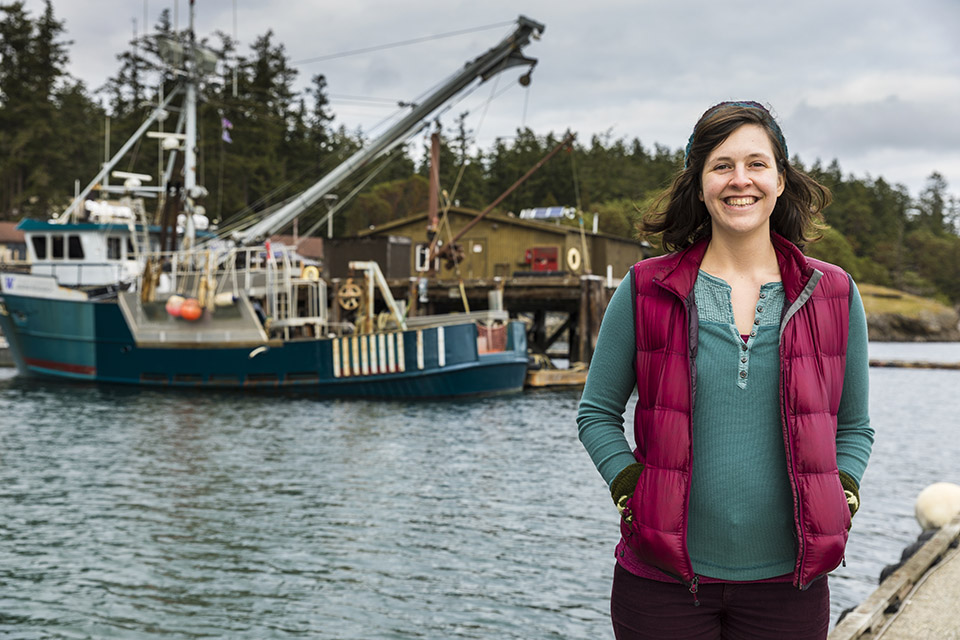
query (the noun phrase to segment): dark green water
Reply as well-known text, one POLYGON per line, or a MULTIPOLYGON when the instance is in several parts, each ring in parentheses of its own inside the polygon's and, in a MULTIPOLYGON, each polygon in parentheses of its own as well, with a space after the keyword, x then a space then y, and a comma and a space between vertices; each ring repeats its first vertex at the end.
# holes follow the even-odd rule
MULTIPOLYGON (((14 638, 369 638, 584 639, 611 638, 607 609, 618 518, 601 479, 577 440, 574 420, 579 391, 548 391, 474 401, 421 403, 316 400, 308 395, 174 393, 117 387, 39 383, 15 377, 12 370, 0 370, 0 636, 14 638)), ((942 480, 960 482, 956 420, 960 371, 872 370, 872 409, 878 440, 843 569, 832 578, 834 616, 869 594, 883 565, 894 561, 919 532, 912 515, 913 499, 925 485, 942 480)))

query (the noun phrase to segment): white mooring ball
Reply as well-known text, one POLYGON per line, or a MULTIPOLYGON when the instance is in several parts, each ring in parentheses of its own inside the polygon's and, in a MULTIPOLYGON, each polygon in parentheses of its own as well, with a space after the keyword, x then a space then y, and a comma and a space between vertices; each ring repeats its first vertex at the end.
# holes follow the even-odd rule
POLYGON ((960 513, 960 485, 947 482, 939 482, 931 485, 922 490, 915 500, 915 516, 923 530, 938 529, 947 524, 960 513))

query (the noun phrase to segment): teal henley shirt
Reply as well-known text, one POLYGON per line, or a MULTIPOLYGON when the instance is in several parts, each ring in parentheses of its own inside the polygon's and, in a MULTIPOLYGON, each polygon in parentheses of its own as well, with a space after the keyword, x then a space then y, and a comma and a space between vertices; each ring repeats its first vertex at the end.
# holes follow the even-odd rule
MULTIPOLYGON (((787 471, 779 404, 779 324, 785 296, 780 281, 761 286, 752 333, 745 342, 735 326, 729 284, 700 270, 694 292, 699 314, 699 344, 697 354, 697 391, 693 419, 693 457, 688 524, 688 548, 695 573, 717 579, 735 581, 761 580, 792 572, 796 557, 792 494, 787 471)), ((608 486, 620 471, 635 461, 623 429, 623 414, 637 383, 634 365, 635 336, 631 269, 616 290, 605 313, 577 417, 580 439, 608 486)), ((837 466, 859 483, 869 458, 874 434, 868 416, 868 378, 867 327, 860 294, 854 287, 851 303, 847 359, 838 419, 837 466)))

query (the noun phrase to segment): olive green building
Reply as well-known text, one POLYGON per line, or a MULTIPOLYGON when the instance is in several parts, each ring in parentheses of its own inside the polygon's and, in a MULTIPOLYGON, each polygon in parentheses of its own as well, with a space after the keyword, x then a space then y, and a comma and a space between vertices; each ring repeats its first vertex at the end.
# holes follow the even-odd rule
MULTIPOLYGON (((645 256, 645 242, 563 225, 556 222, 521 219, 511 214, 489 213, 470 228, 456 242, 462 253, 458 276, 469 279, 508 278, 516 275, 591 274, 604 276, 609 273, 615 278, 620 279, 631 266, 645 256)), ((362 237, 389 236, 411 239, 410 276, 430 270, 426 260, 429 243, 427 233, 427 214, 423 213, 380 225, 358 234, 362 237)), ((439 240, 446 244, 479 215, 478 211, 452 207, 446 214, 447 223, 440 224, 439 240)), ((457 273, 443 260, 437 260, 434 265, 440 278, 456 277, 457 273)))

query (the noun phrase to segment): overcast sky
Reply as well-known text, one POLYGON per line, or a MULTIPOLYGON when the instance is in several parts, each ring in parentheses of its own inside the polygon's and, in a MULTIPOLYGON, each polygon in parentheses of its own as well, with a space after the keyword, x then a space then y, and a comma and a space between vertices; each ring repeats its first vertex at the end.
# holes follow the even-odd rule
MULTIPOLYGON (((790 151, 807 163, 838 159, 845 173, 883 178, 918 195, 933 170, 945 175, 952 193, 960 193, 960 0, 805 0, 801 2, 622 0, 567 2, 560 0, 324 0, 196 0, 196 32, 202 37, 218 29, 237 36, 246 55, 255 37, 271 28, 293 62, 407 40, 494 25, 488 29, 365 54, 297 64, 301 87, 315 74, 326 74, 337 123, 372 131, 395 110, 369 99, 412 100, 500 41, 513 27, 507 24, 521 14, 545 24, 543 38, 526 49, 526 55, 540 59, 528 90, 515 82, 522 70, 512 69, 482 86, 443 116, 443 125, 451 128, 458 113, 469 110, 468 124, 483 149, 524 125, 541 135, 573 129, 585 144, 591 135, 609 133, 614 138, 639 138, 648 149, 656 142, 673 149, 683 147, 695 121, 706 108, 721 100, 750 99, 769 104, 780 119, 790 151), (486 106, 494 91, 500 96, 486 106)), ((116 54, 124 50, 134 31, 155 23, 161 10, 168 7, 181 27, 188 22, 189 0, 53 0, 54 13, 64 22, 71 41, 69 71, 95 89, 117 70, 116 54)), ((42 11, 42 0, 25 0, 34 18, 42 11)), ((243 135, 240 122, 233 135, 243 135)))

